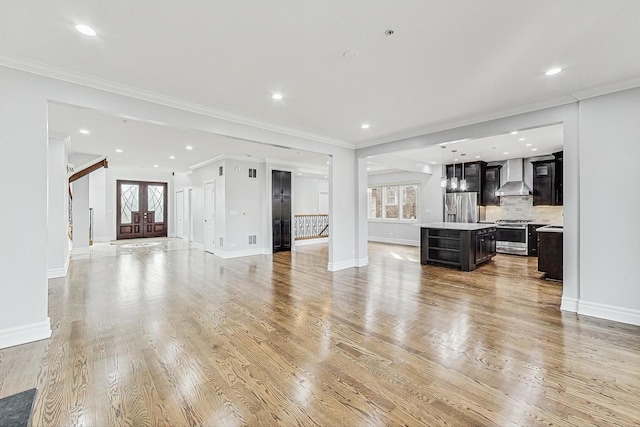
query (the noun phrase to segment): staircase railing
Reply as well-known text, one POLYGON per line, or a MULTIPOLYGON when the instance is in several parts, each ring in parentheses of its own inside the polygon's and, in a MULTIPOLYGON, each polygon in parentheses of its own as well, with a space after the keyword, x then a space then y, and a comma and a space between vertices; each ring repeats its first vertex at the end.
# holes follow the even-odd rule
POLYGON ((294 216, 294 232, 295 240, 301 240, 321 238, 325 238, 329 236, 329 215, 323 214, 302 214, 294 216))

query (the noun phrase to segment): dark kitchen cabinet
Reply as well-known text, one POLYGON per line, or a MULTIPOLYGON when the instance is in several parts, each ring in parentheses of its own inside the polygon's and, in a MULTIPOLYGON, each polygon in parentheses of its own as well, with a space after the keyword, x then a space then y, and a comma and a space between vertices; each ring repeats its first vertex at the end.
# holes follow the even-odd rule
POLYGON ((533 205, 563 205, 563 200, 562 174, 563 172, 562 157, 561 153, 556 153, 554 159, 531 162, 533 167, 533 205))
POLYGON ((492 257, 496 255, 496 228, 490 228, 492 229, 478 230, 476 233, 476 244, 475 261, 476 265, 480 264, 491 259, 492 257))
POLYGON ((469 192, 481 192, 484 179, 484 173, 486 165, 486 162, 477 161, 475 162, 471 162, 448 165, 446 165, 447 186, 446 191, 449 192, 458 192, 462 191, 469 192), (458 185, 456 189, 451 188, 451 178, 454 177, 458 179, 458 185), (466 181, 466 189, 462 190, 460 187, 460 181, 464 178, 466 181))
POLYGON ((546 279, 563 281, 563 232, 558 232, 540 231, 538 234, 538 246, 539 250, 538 257, 538 270, 545 273, 545 277, 546 279))
POLYGON ((482 183, 482 190, 480 204, 484 206, 500 206, 500 197, 495 195, 495 193, 500 187, 500 174, 501 164, 496 166, 487 166, 484 171, 484 179, 482 183))
POLYGON ((538 234, 537 229, 546 225, 547 224, 527 224, 528 242, 528 256, 538 256, 538 234))

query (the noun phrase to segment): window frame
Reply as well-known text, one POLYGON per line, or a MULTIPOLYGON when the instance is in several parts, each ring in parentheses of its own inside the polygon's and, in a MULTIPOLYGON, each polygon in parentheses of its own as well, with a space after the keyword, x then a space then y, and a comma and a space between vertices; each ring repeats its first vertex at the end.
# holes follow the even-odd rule
POLYGON ((367 216, 368 222, 377 223, 389 223, 414 224, 419 222, 420 204, 420 182, 403 182, 401 183, 373 184, 368 186, 367 191, 367 216), (416 215, 415 219, 403 219, 404 197, 404 192, 403 187, 408 187, 414 185, 416 193, 416 200, 415 205, 416 215), (390 187, 396 187, 396 192, 395 201, 398 208, 398 218, 386 218, 387 194, 386 188, 390 187), (381 218, 373 218, 370 216, 372 211, 372 206, 371 189, 378 189, 381 194, 381 218))

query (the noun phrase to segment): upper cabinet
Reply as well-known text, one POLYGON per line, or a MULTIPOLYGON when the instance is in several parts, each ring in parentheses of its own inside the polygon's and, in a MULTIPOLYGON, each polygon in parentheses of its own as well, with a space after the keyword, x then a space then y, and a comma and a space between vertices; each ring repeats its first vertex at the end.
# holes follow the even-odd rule
POLYGON ((562 152, 554 153, 554 159, 537 161, 531 162, 533 167, 533 206, 544 205, 563 205, 563 190, 562 186, 563 176, 563 159, 562 152))
POLYGON ((484 178, 484 174, 486 166, 486 162, 477 161, 460 164, 446 165, 446 169, 447 183, 446 192, 459 192, 463 191, 468 192, 481 192, 484 178), (456 177, 458 183, 456 188, 453 188, 451 184, 451 178, 456 177), (466 189, 460 189, 460 181, 464 178, 466 181, 466 189))
POLYGON ((482 184, 481 205, 488 206, 500 206, 500 197, 495 195, 495 192, 499 189, 501 184, 500 179, 500 174, 501 164, 496 166, 486 166, 484 174, 484 180, 482 184))

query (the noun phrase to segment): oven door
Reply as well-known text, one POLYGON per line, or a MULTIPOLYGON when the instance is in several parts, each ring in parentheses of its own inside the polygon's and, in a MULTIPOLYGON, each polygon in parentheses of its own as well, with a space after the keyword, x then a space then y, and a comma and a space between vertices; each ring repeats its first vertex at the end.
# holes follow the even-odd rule
POLYGON ((496 250, 498 253, 502 253, 522 255, 528 255, 528 250, 527 227, 518 227, 498 226, 496 229, 496 250))

